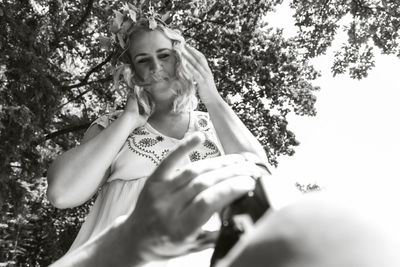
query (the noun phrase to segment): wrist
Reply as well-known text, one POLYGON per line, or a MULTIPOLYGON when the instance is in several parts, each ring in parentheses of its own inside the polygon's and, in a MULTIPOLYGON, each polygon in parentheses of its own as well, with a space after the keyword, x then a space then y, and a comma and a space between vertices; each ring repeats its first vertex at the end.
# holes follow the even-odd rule
POLYGON ((139 219, 135 218, 132 213, 127 220, 126 219, 124 232, 122 233, 127 241, 126 246, 134 250, 134 256, 131 261, 138 265, 133 266, 140 266, 153 261, 164 260, 170 257, 166 256, 160 255, 156 252, 156 247, 162 243, 162 237, 156 234, 148 228, 148 225, 139 219))
POLYGON ((222 97, 217 93, 216 94, 208 95, 207 97, 201 98, 202 101, 204 105, 206 105, 207 109, 210 106, 218 105, 223 104, 225 103, 222 97))
POLYGON ((121 238, 121 244, 123 244, 123 256, 127 258, 126 264, 130 266, 141 266, 148 262, 145 258, 144 254, 144 242, 141 237, 142 230, 136 224, 132 222, 130 217, 125 217, 121 222, 118 227, 119 235, 121 238))
POLYGON ((137 114, 132 113, 127 111, 124 111, 120 117, 123 121, 129 125, 131 130, 133 130, 141 126, 140 120, 139 122, 137 114))

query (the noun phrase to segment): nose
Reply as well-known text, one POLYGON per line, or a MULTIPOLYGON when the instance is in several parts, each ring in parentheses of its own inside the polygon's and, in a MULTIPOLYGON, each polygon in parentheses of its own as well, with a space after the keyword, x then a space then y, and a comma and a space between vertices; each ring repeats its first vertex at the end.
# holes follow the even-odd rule
POLYGON ((151 71, 156 72, 160 71, 162 68, 162 67, 161 63, 157 57, 153 58, 151 66, 151 71))

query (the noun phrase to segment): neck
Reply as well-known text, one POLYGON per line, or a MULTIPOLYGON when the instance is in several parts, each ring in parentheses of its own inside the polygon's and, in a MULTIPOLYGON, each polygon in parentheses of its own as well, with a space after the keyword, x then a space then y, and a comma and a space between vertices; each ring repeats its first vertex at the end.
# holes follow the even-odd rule
POLYGON ((154 99, 155 101, 155 108, 154 113, 164 113, 166 114, 173 113, 173 104, 174 98, 169 98, 171 99, 154 99))
POLYGON ((181 113, 174 112, 173 109, 173 102, 175 98, 175 96, 173 96, 167 99, 154 99, 155 103, 155 109, 152 115, 151 116, 151 120, 154 120, 161 119, 164 117, 168 116, 172 116, 174 117, 180 115, 181 113))

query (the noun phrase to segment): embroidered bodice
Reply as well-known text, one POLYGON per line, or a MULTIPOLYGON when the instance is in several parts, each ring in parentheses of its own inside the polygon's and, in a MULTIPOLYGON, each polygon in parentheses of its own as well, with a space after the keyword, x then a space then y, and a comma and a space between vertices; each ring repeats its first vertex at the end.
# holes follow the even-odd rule
MULTIPOLYGON (((148 123, 136 129, 130 134, 125 143, 111 164, 111 174, 107 181, 107 183, 116 179, 129 180, 137 179, 149 176, 160 163, 169 153, 177 147, 181 140, 166 136, 159 132, 148 123)), ((198 131, 203 132, 206 136, 206 140, 192 151, 186 159, 181 163, 183 164, 221 155, 222 150, 211 122, 207 113, 196 111, 190 112, 189 126, 184 138, 193 133, 198 131)), ((103 116, 92 123, 98 124, 105 128, 122 113, 118 111, 112 114, 103 116)))

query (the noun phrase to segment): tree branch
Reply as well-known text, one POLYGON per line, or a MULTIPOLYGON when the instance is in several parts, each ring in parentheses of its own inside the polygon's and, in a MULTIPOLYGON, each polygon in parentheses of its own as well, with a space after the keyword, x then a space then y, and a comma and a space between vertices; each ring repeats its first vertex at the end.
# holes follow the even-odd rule
MULTIPOLYGON (((72 88, 76 88, 95 83, 102 82, 106 82, 112 80, 112 76, 107 76, 107 77, 97 80, 89 82, 81 83, 68 87, 71 89, 72 88)), ((69 103, 76 100, 80 98, 84 95, 94 89, 91 87, 84 91, 80 93, 80 94, 73 98, 68 100, 67 102, 59 106, 57 109, 60 109, 69 103)))
MULTIPOLYGON (((88 81, 91 75, 96 72, 99 72, 102 66, 103 66, 111 60, 113 56, 113 54, 110 54, 105 60, 96 66, 91 69, 85 76, 81 81, 82 82, 72 85, 66 86, 62 86, 62 89, 66 90, 74 88, 76 88, 92 83, 94 82, 90 82, 90 83, 88 81)), ((106 78, 107 80, 111 78, 111 76, 106 78)), ((105 80, 103 79, 105 78, 98 80, 99 81, 105 80)))
POLYGON ((45 140, 51 139, 64 134, 81 130, 86 129, 90 126, 91 123, 84 123, 86 124, 77 125, 65 128, 51 133, 46 135, 44 139, 45 140))
POLYGON ((73 32, 79 28, 79 27, 83 25, 87 18, 89 17, 91 10, 92 9, 94 0, 89 0, 86 6, 86 7, 85 11, 83 15, 77 23, 71 27, 71 32, 73 32))
POLYGON ((69 86, 63 86, 63 89, 69 89, 78 88, 83 86, 88 85, 99 82, 104 82, 112 80, 112 76, 111 75, 109 76, 104 77, 106 78, 101 78, 101 79, 88 82, 89 81, 85 81, 69 86))
POLYGON ((91 74, 95 72, 99 72, 99 71, 101 68, 103 66, 111 60, 114 54, 112 52, 105 60, 96 66, 91 69, 85 76, 83 80, 88 80, 91 74))
MULTIPOLYGON (((94 84, 92 83, 105 82, 109 81, 113 78, 111 76, 107 76, 107 77, 97 80, 89 82, 83 83, 78 84, 70 87, 71 88, 76 88, 81 87, 87 85, 94 84)), ((78 95, 77 96, 70 99, 65 103, 58 107, 58 109, 62 108, 63 107, 69 103, 76 100, 80 98, 84 95, 92 90, 94 88, 88 88, 88 89, 82 92, 78 95)))
POLYGON ((215 10, 217 6, 218 1, 216 1, 211 7, 208 11, 202 14, 202 17, 199 23, 197 23, 188 28, 186 28, 183 32, 183 34, 185 34, 191 29, 196 27, 205 22, 215 22, 213 21, 207 21, 205 18, 215 10))

